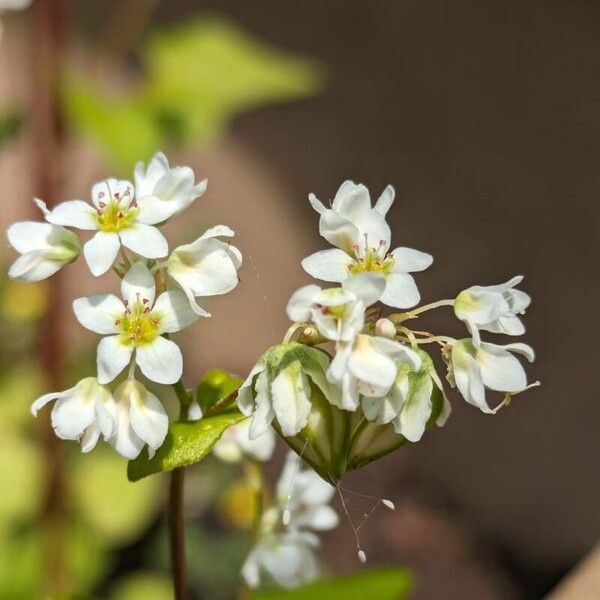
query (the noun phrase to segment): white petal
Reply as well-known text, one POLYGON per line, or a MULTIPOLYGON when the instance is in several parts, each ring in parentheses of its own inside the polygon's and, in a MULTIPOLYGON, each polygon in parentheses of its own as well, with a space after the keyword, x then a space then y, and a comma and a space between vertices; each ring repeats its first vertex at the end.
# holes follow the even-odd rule
POLYGON ((95 276, 100 276, 110 269, 116 258, 120 247, 119 236, 113 232, 98 231, 84 246, 84 255, 91 272, 95 276))
POLYGON ((375 210, 385 217, 387 213, 392 205, 394 201, 395 195, 395 191, 392 185, 388 185, 384 190, 381 195, 376 202, 374 209, 375 210))
POLYGON ((433 387, 433 383, 429 374, 422 374, 415 383, 410 391, 410 395, 404 404, 398 417, 398 421, 400 426, 396 431, 412 442, 416 442, 420 440, 425 430, 427 422, 431 414, 432 407, 431 398, 433 387))
POLYGON ((477 354, 477 359, 481 367, 482 378, 485 386, 496 391, 514 392, 522 390, 527 384, 525 371, 519 361, 507 351, 494 345, 482 342, 481 349, 477 354))
POLYGON ((257 551, 253 550, 248 556, 242 567, 241 573, 244 580, 250 588, 255 588, 259 586, 260 582, 260 568, 259 555, 257 551))
POLYGON ((402 273, 419 272, 428 268, 433 263, 433 258, 430 254, 413 249, 404 247, 399 247, 392 251, 392 255, 394 259, 394 264, 393 271, 397 273, 402 273))
POLYGON ((83 434, 81 438, 81 448, 83 453, 87 453, 94 449, 98 441, 101 434, 100 428, 97 422, 93 422, 86 429, 83 434))
POLYGON ((327 250, 319 251, 309 256, 302 260, 302 266, 307 273, 316 278, 324 281, 335 282, 343 282, 349 275, 349 267, 354 264, 354 260, 347 254, 341 250, 337 249, 329 249, 327 250))
POLYGON ((392 273, 386 276, 386 287, 380 299, 385 304, 392 307, 405 309, 415 306, 420 300, 420 295, 415 282, 411 275, 403 273, 392 273))
POLYGON ((47 221, 52 224, 78 228, 82 230, 98 230, 98 225, 95 209, 89 204, 81 200, 74 200, 61 203, 54 207, 46 217, 47 221))
POLYGON ((132 346, 126 346, 121 343, 119 335, 104 337, 98 345, 97 352, 97 359, 98 381, 102 384, 110 383, 125 367, 129 363, 133 350, 132 346))
POLYGON ((177 382, 181 378, 183 365, 182 353, 176 343, 159 336, 150 343, 140 346, 136 350, 136 362, 145 376, 152 381, 164 384, 172 384, 177 382))
POLYGON ((35 282, 43 280, 53 275, 64 266, 64 263, 53 260, 47 258, 48 254, 48 250, 40 250, 26 253, 15 260, 9 268, 8 274, 11 279, 28 282, 35 282))
POLYGON ((314 304, 315 299, 322 289, 316 285, 308 285, 302 287, 293 293, 287 305, 286 310, 288 316, 292 321, 299 322, 310 320, 311 314, 311 309, 314 304))
POLYGON ((353 375, 366 384, 389 389, 396 377, 396 367, 395 362, 377 350, 374 345, 370 336, 364 335, 359 335, 356 340, 354 348, 348 363, 348 368, 353 375))
POLYGON ((420 369, 422 361, 418 353, 406 346, 396 341, 384 337, 372 336, 371 338, 371 342, 378 351, 384 353, 395 361, 400 363, 407 364, 411 369, 416 370, 420 369))
POLYGON ((459 390, 467 402, 479 408, 485 413, 491 413, 493 412, 487 403, 485 396, 485 390, 479 363, 470 355, 466 355, 459 365, 455 363, 453 357, 454 371, 454 377, 459 390))
POLYGON ((31 221, 24 221, 12 224, 7 230, 7 235, 9 242, 18 253, 23 254, 33 251, 52 248, 49 240, 54 229, 57 229, 50 224, 31 221))
POLYGON ((263 370, 256 379, 255 390, 256 395, 255 400, 256 409, 253 414, 249 432, 249 436, 251 440, 257 439, 267 431, 271 424, 275 415, 271 402, 269 391, 269 378, 266 370, 263 370))
POLYGON ((73 309, 77 319, 84 327, 94 332, 102 334, 107 334, 116 333, 116 328, 115 321, 123 315, 125 308, 121 300, 112 294, 98 294, 87 297, 79 298, 73 301, 73 309))
POLYGON ((136 164, 134 173, 136 193, 136 197, 140 198, 152 195, 155 186, 158 181, 169 169, 169 163, 166 156, 161 152, 157 152, 150 161, 146 170, 142 161, 136 164))
POLYGON ((95 397, 82 394, 77 389, 71 397, 59 399, 55 405, 52 412, 52 425, 58 437, 68 440, 75 440, 80 438, 84 431, 95 419, 95 397))
POLYGON ((131 227, 121 230, 119 233, 120 238, 123 245, 134 252, 146 258, 159 258, 167 256, 168 252, 168 244, 166 239, 160 231, 156 227, 139 223, 134 223, 131 227))
POLYGON ((344 281, 342 286, 344 290, 354 293, 357 297, 361 299, 366 307, 371 305, 378 301, 386 287, 386 278, 378 273, 366 272, 352 276, 344 281))
POLYGON ((349 254, 354 254, 356 245, 359 243, 359 229, 351 222, 348 219, 337 214, 331 210, 326 210, 321 216, 319 223, 319 234, 323 237, 331 244, 339 248, 349 254))
POLYGON ((255 376, 265 370, 266 366, 265 360, 262 357, 257 364, 252 369, 247 377, 238 390, 237 403, 240 410, 245 416, 249 416, 253 413, 255 406, 254 394, 253 393, 252 388, 255 376))
POLYGON ((130 401, 130 420, 131 426, 138 437, 148 444, 152 450, 156 450, 162 445, 167 434, 169 421, 167 414, 162 404, 155 395, 144 389, 145 394, 142 393, 132 394, 130 401))
POLYGON ((321 215, 322 214, 327 210, 326 208, 321 201, 319 201, 315 194, 311 193, 310 193, 308 197, 309 201, 311 205, 317 213, 321 215))
POLYGON ((71 388, 62 392, 56 392, 48 393, 40 397, 32 403, 30 410, 32 415, 37 418, 38 411, 51 401, 70 396, 75 389, 75 386, 71 388))
POLYGON ((368 189, 362 184, 357 184, 347 179, 340 187, 337 192, 332 204, 332 209, 355 224, 367 211, 371 210, 371 203, 368 189))
POLYGON ((296 518, 291 521, 293 525, 300 528, 304 527, 319 531, 329 530, 335 528, 339 523, 339 518, 336 512, 332 507, 324 505, 311 506, 296 518))
POLYGON ((116 434, 108 441, 120 455, 130 460, 136 458, 140 453, 144 445, 144 441, 139 438, 132 428, 130 422, 130 407, 129 402, 123 401, 117 402, 117 423, 116 434))
POLYGON ((272 383, 271 389, 273 402, 273 407, 284 436, 294 436, 306 426, 311 407, 310 397, 311 393, 308 381, 299 363, 295 362, 279 373, 272 383))
POLYGON ((158 298, 152 310, 152 315, 156 315, 159 319, 159 329, 160 333, 165 332, 171 333, 179 331, 187 327, 198 320, 199 316, 191 309, 189 301, 183 292, 174 290, 170 290, 161 294, 158 298))
POLYGON ((131 266, 123 278, 121 285, 121 293, 123 298, 131 305, 138 301, 142 301, 146 300, 149 307, 154 303, 155 293, 155 281, 153 276, 144 261, 138 261, 131 266))
POLYGON ((535 355, 534 351, 532 347, 526 344, 522 343, 511 343, 503 346, 504 349, 510 351, 518 353, 524 356, 529 362, 533 362, 535 359, 535 355))

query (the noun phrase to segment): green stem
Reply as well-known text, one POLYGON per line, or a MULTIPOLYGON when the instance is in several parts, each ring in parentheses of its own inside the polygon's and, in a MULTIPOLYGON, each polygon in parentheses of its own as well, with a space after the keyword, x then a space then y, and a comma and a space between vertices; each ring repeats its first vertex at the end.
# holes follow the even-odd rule
POLYGON ((387 316, 389 319, 396 323, 415 318, 420 314, 440 307, 449 306, 454 306, 454 299, 444 299, 418 307, 410 311, 403 313, 398 313, 387 316))

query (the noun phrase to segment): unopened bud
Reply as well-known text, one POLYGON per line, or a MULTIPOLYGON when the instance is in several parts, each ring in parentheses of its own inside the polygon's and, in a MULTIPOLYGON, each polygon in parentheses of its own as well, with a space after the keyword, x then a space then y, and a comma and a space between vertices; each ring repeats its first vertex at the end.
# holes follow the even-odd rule
POLYGON ((395 504, 390 500, 386 499, 382 499, 382 503, 388 508, 391 510, 395 510, 395 504))
POLYGON ((396 334, 396 328, 394 324, 390 320, 386 318, 381 318, 376 322, 375 329, 376 335, 390 339, 394 339, 396 334))

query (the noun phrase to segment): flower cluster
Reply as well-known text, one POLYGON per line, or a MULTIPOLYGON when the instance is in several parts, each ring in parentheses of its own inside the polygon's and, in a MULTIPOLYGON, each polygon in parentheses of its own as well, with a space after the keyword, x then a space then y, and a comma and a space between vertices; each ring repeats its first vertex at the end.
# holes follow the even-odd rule
MULTIPOLYGON (((364 451, 370 447, 375 458, 400 445, 390 434, 390 430, 403 441, 417 442, 429 425, 443 426, 452 410, 431 356, 423 349, 428 344, 438 344, 448 368, 448 381, 469 402, 485 412, 495 412, 486 401, 485 388, 504 393, 504 403, 528 387, 525 371, 513 353, 521 354, 533 361, 533 350, 525 344, 498 345, 481 341, 480 331, 516 335, 525 332, 519 317, 531 303, 528 295, 514 287, 523 279, 517 276, 501 286, 473 286, 452 298, 415 308, 421 298, 412 273, 423 271, 434 262, 430 254, 402 246, 391 250, 391 232, 385 217, 394 200, 394 188, 387 186, 373 207, 366 186, 347 181, 342 184, 328 209, 312 193, 308 199, 319 215, 319 232, 334 248, 317 252, 301 261, 306 272, 318 279, 339 284, 325 289, 313 283, 300 288, 290 298, 286 313, 294 322, 282 344, 266 352, 244 382, 237 399, 241 411, 252 418, 250 437, 259 436, 272 422, 289 443, 312 464, 309 455, 313 449, 318 464, 326 450, 317 447, 319 437, 314 431, 333 407, 352 415, 345 428, 353 433, 345 455, 336 459, 345 463, 339 474, 366 463, 364 451), (430 332, 411 330, 406 324, 424 312, 443 306, 452 306, 456 316, 466 324, 471 337, 459 340, 430 332), (378 432, 387 436, 385 445, 375 441, 373 428, 365 428, 365 422, 381 426, 378 432), (304 443, 295 445, 289 440, 302 434, 304 443), (384 315, 385 306, 403 310, 384 315), (290 341, 297 330, 301 332, 296 342, 290 341), (297 347, 315 346, 310 353, 297 347)), ((326 479, 336 481, 330 464, 321 473, 326 479)))
POLYGON ((73 303, 74 314, 82 326, 103 336, 97 347, 97 377, 87 377, 68 390, 44 395, 32 404, 33 415, 50 400, 56 400, 52 413, 52 424, 57 435, 64 439, 81 441, 83 451, 92 450, 101 435, 122 455, 130 459, 136 457, 147 443, 150 456, 162 445, 168 429, 168 417, 160 400, 135 378, 136 368, 151 382, 172 386, 180 381, 183 368, 182 353, 168 335, 188 327, 200 317, 210 317, 202 302, 203 298, 227 293, 237 285, 242 256, 238 249, 219 238, 234 236, 233 231, 222 225, 211 228, 192 243, 176 247, 169 254, 169 245, 159 227, 188 208, 207 188, 207 180, 197 183, 190 167, 171 167, 163 153, 157 153, 146 167, 141 162, 135 167, 134 182, 110 179, 95 184, 91 191, 91 203, 80 200, 68 200, 49 210, 42 200, 35 200, 46 222, 18 222, 8 228, 8 240, 20 255, 9 269, 12 278, 30 282, 45 279, 76 259, 82 253, 92 274, 100 277, 112 268, 121 279, 121 297, 106 293, 76 299, 73 303), (77 235, 66 227, 93 232, 92 237, 82 245, 77 235))
POLYGON ((311 469, 299 470, 297 455, 289 452, 283 470, 279 479, 273 504, 263 512, 259 526, 257 540, 243 566, 242 575, 248 585, 253 588, 261 584, 261 576, 265 574, 281 587, 290 588, 306 583, 316 578, 320 571, 315 551, 319 544, 319 537, 314 533, 335 528, 339 521, 337 513, 329 506, 336 489, 324 481, 311 469))

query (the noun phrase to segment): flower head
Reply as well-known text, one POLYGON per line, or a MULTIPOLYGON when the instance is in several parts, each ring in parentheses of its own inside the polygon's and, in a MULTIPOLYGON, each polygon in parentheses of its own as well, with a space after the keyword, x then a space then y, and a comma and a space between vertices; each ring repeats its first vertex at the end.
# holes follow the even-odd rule
POLYGON ((99 294, 74 300, 73 306, 76 317, 83 326, 97 333, 108 335, 99 342, 97 354, 98 378, 103 385, 113 380, 133 358, 145 376, 158 383, 169 384, 177 382, 182 375, 182 355, 177 345, 162 334, 177 332, 193 323, 198 317, 190 308, 188 301, 182 292, 174 290, 165 291, 155 300, 155 284, 153 276, 143 261, 138 261, 128 271, 121 282, 122 300, 111 294, 99 294))
POLYGON ((237 272, 242 263, 242 256, 239 250, 234 246, 217 239, 218 236, 232 237, 235 233, 228 227, 220 225, 208 230, 194 242, 175 248, 168 259, 167 266, 167 273, 182 289, 189 301, 192 308, 198 315, 207 317, 211 315, 197 303, 196 297, 206 297, 225 294, 237 286, 239 280, 237 272))
POLYGON ((110 391, 98 382, 97 378, 89 377, 78 382, 74 387, 62 392, 54 392, 43 395, 32 404, 31 409, 33 416, 37 417, 38 411, 50 401, 56 400, 51 415, 52 427, 59 438, 67 440, 77 440, 81 442, 82 452, 88 452, 94 448, 101 434, 106 441, 115 433, 115 427, 116 405, 110 391))
POLYGON ((135 194, 139 204, 144 206, 150 217, 145 222, 151 224, 160 223, 182 212, 196 199, 204 194, 207 188, 207 179, 195 184, 195 176, 192 168, 181 166, 171 168, 165 155, 160 152, 154 155, 146 168, 142 162, 138 162, 135 168, 135 194))
POLYGON ((393 202, 395 193, 392 186, 387 186, 373 208, 367 187, 347 180, 340 187, 333 201, 331 209, 327 209, 312 193, 309 197, 311 204, 320 215, 319 229, 322 236, 337 248, 318 252, 304 259, 301 264, 307 272, 318 279, 339 283, 353 275, 365 272, 379 273, 385 277, 386 286, 380 298, 383 303, 398 308, 409 308, 419 303, 420 295, 413 278, 409 273, 425 270, 433 261, 431 255, 408 248, 397 248, 390 252, 391 233, 385 217, 393 202))
POLYGON ((517 315, 524 314, 531 301, 530 296, 524 292, 514 288, 523 280, 523 276, 517 276, 503 284, 492 286, 473 286, 461 292, 454 301, 454 311, 457 317, 466 323, 476 345, 480 344, 480 330, 509 335, 522 335, 525 331, 524 325, 517 315))
POLYGON ((456 386, 467 402, 479 408, 486 413, 494 413, 486 401, 485 392, 486 388, 511 395, 517 394, 538 383, 528 385, 525 371, 519 361, 511 353, 517 353, 526 357, 529 362, 534 362, 534 351, 530 346, 520 343, 515 343, 502 346, 482 341, 477 347, 471 339, 462 339, 452 344, 450 348, 445 352, 445 357, 448 363, 448 379, 450 383, 456 386))
POLYGON ((377 301, 385 287, 385 279, 381 275, 373 273, 364 273, 343 281, 342 287, 323 289, 315 285, 304 286, 293 294, 288 304, 287 309, 288 316, 294 321, 305 321, 312 320, 321 334, 331 340, 349 342, 363 329, 365 309, 377 301))
POLYGON ((10 266, 9 275, 12 279, 30 282, 40 281, 49 277, 54 274, 64 266, 76 260, 81 251, 81 245, 77 235, 60 226, 47 223, 27 221, 15 223, 8 228, 7 235, 9 243, 22 255, 10 266))
POLYGON ((260 461, 268 461, 272 457, 275 447, 275 436, 273 430, 269 428, 261 435, 254 439, 250 439, 250 427, 251 419, 247 419, 237 424, 230 426, 223 434, 219 440, 212 448, 215 455, 220 459, 227 462, 240 462, 244 456, 260 461))
POLYGON ((151 459, 155 452, 163 443, 168 430, 168 416, 160 400, 139 382, 133 379, 127 379, 115 390, 114 395, 117 409, 115 423, 115 432, 109 441, 118 453, 131 460, 139 455, 146 443, 149 456, 151 459))

